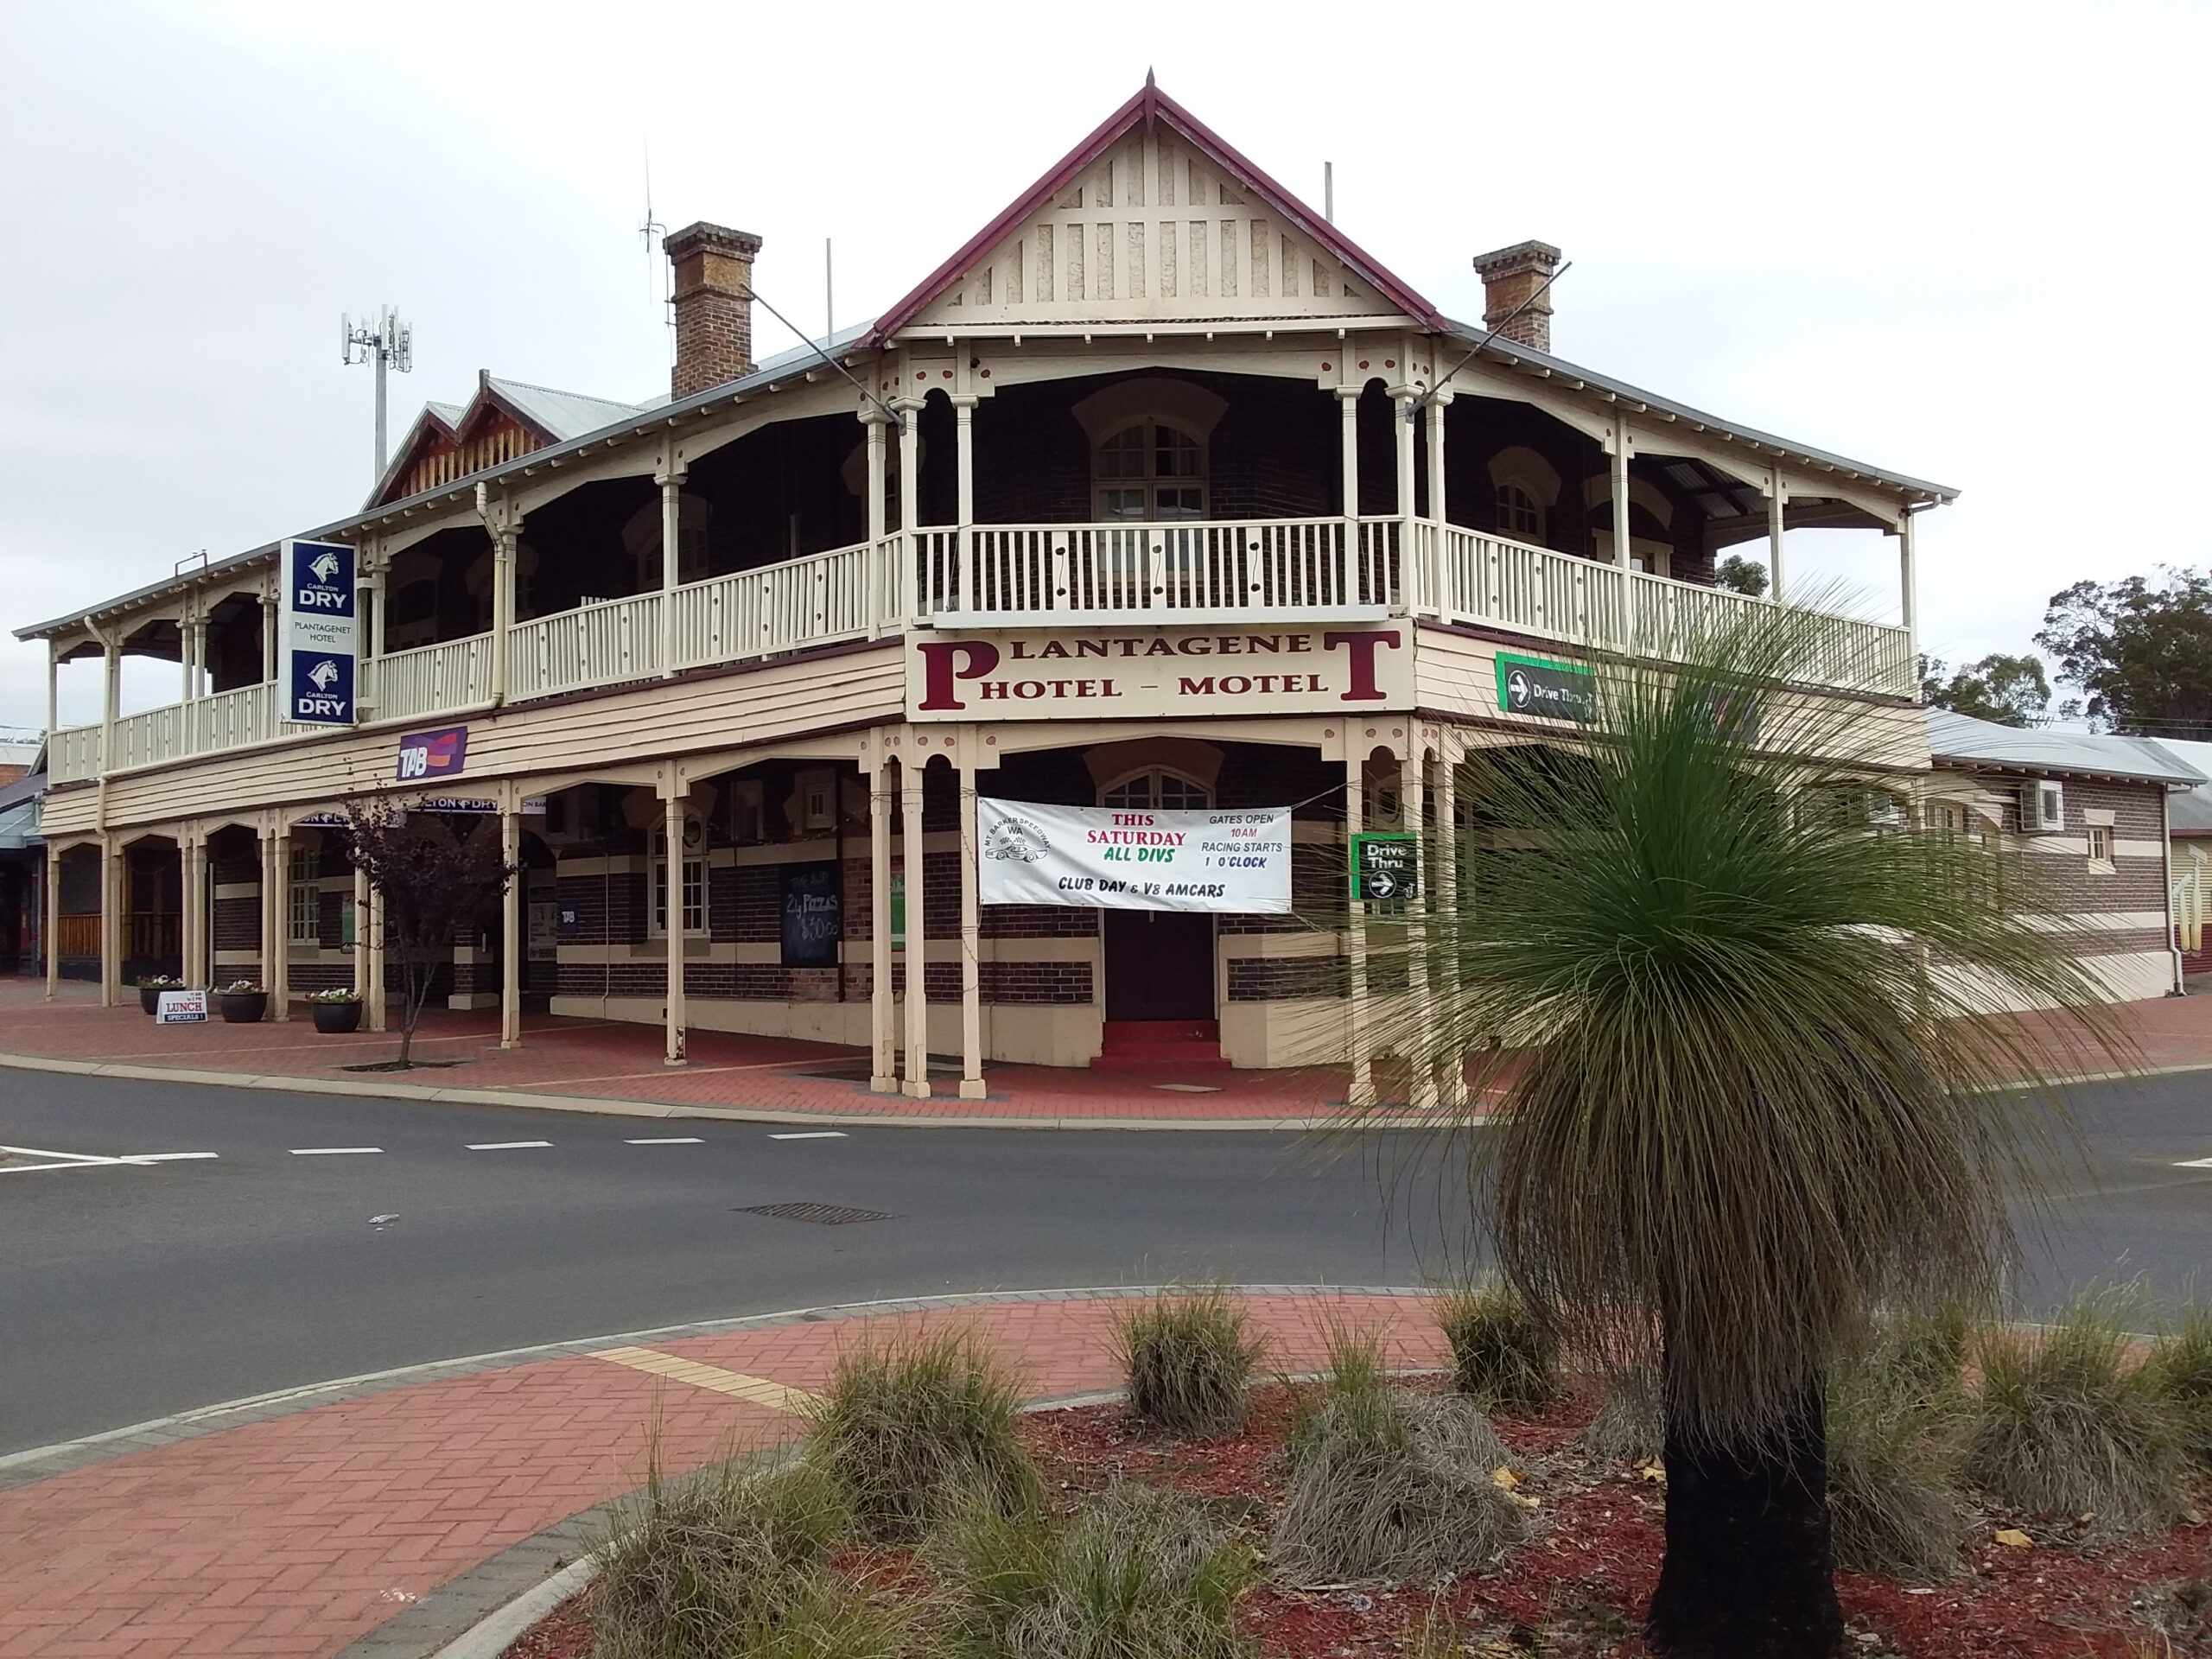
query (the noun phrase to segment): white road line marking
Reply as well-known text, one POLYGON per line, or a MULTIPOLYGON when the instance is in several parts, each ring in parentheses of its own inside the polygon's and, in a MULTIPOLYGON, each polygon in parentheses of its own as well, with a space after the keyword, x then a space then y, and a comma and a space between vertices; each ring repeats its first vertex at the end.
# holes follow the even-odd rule
POLYGON ((2176 1163, 2175 1166, 2188 1168, 2204 1168, 2212 1169, 2212 1157, 2176 1163))
POLYGON ((134 1165, 149 1165, 166 1162, 217 1159, 220 1154, 207 1151, 192 1151, 118 1156, 115 1162, 134 1165))
POLYGON ((628 1139, 625 1143, 634 1146, 691 1145, 704 1144, 701 1137, 658 1137, 652 1138, 628 1139))
POLYGON ((291 1155, 304 1156, 370 1154, 383 1153, 384 1149, 378 1147, 332 1147, 290 1149, 291 1155))
POLYGON ((553 1145, 550 1141, 541 1140, 491 1143, 468 1143, 465 1149, 473 1150, 494 1150, 548 1148, 553 1145))
POLYGON ((844 1131, 813 1131, 810 1132, 789 1132, 771 1134, 769 1138, 782 1141, 823 1139, 829 1138, 848 1138, 844 1131))
POLYGON ((164 1162, 217 1159, 219 1154, 205 1151, 119 1155, 116 1156, 82 1154, 16 1147, 0 1147, 0 1151, 12 1155, 35 1157, 52 1160, 35 1164, 0 1166, 0 1173, 35 1173, 52 1170, 128 1166, 144 1166, 164 1162))

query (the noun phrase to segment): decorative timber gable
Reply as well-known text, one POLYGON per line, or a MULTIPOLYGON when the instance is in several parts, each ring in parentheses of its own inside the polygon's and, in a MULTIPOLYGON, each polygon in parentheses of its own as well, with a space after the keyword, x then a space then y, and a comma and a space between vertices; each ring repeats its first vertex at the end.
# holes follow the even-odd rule
POLYGON ((876 325, 872 337, 882 343, 901 334, 1063 332, 1114 326, 1262 326, 1312 320, 1358 326, 1441 326, 1434 309, 1159 90, 1147 78, 1147 86, 876 325))

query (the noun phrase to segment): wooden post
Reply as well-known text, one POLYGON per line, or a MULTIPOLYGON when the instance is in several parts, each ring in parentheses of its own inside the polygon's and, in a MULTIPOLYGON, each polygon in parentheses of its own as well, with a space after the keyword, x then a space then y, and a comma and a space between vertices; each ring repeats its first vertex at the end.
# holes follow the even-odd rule
POLYGON ((1770 469, 1767 493, 1770 550, 1770 594, 1777 602, 1784 599, 1784 547, 1786 493, 1779 467, 1770 469))
POLYGON ((113 836, 105 836, 102 844, 102 881, 100 925, 100 972, 101 1007, 116 1007, 120 1000, 120 984, 123 923, 124 851, 113 836))
MULTIPOLYGON (((1434 601, 1426 578, 1427 563, 1417 545, 1418 527, 1414 516, 1416 467, 1415 412, 1418 393, 1408 384, 1392 389, 1395 466, 1395 508, 1398 519, 1400 593, 1395 597, 1409 615, 1433 609, 1434 601)), ((1389 569, 1387 559, 1382 563, 1386 599, 1389 569)))
POLYGON ((279 1021, 289 1020, 290 934, 289 921, 291 836, 289 822, 279 822, 273 837, 273 928, 274 950, 266 970, 271 1017, 279 1021))
POLYGON ((1612 510, 1613 564, 1624 570, 1631 568, 1629 482, 1630 436, 1625 412, 1617 414, 1611 447, 1611 493, 1612 510))
POLYGON ((664 828, 667 852, 664 870, 665 916, 664 941, 667 949, 664 1065, 681 1066, 687 1063, 688 1017, 685 999, 685 939, 683 906, 684 801, 679 780, 672 779, 664 786, 664 828))
POLYGON ((967 602, 971 607, 978 602, 980 587, 973 531, 975 515, 974 488, 973 416, 979 398, 973 393, 959 393, 950 397, 956 416, 957 493, 957 554, 967 602))
POLYGON ((492 633, 491 701, 504 704, 510 694, 510 634, 515 618, 515 579, 517 531, 512 525, 503 525, 493 531, 494 553, 492 633))
POLYGON ((512 785, 501 809, 502 861, 511 872, 503 893, 502 927, 501 1048, 509 1050, 521 1046, 521 976, 523 877, 520 868, 521 817, 512 785))
POLYGON ((925 837, 924 829, 924 800, 926 763, 918 759, 902 759, 900 769, 906 948, 905 951, 906 1050, 903 1094, 912 1098, 930 1098, 933 1092, 929 1075, 926 963, 925 837))
MULTIPOLYGON (((1370 1064, 1368 1009, 1367 926, 1363 900, 1350 899, 1348 921, 1349 980, 1347 989, 1347 1045, 1351 1071, 1346 1103, 1354 1108, 1372 1107, 1376 1098, 1370 1064)), ((1352 836, 1364 830, 1364 771, 1367 747, 1356 725, 1348 727, 1345 736, 1346 855, 1349 861, 1352 836)), ((1347 861, 1347 897, 1351 891, 1347 861)))
POLYGON ((101 772, 103 778, 113 771, 118 763, 116 738, 119 710, 120 635, 103 632, 103 696, 101 772))
POLYGON ((1335 591, 1329 595, 1330 602, 1346 603, 1357 598, 1361 591, 1361 549, 1359 540, 1359 493, 1358 409, 1362 387, 1344 385, 1336 390, 1340 406, 1340 458, 1343 518, 1344 556, 1335 591))
MULTIPOLYGON (((1425 1020, 1429 1014, 1433 988, 1430 963, 1436 931, 1429 921, 1435 898, 1423 855, 1415 857, 1418 896, 1407 908, 1403 932, 1413 954, 1407 994, 1415 1000, 1414 1007, 1425 1020)), ((1417 836, 1420 852, 1425 855, 1434 846, 1424 815, 1428 756, 1420 727, 1409 720, 1405 749, 1401 760, 1400 792, 1404 826, 1417 836)), ((1433 1110, 1438 1104, 1437 1078, 1429 1056, 1409 1053, 1411 1105, 1414 1109, 1433 1110)))
MULTIPOLYGON (((1435 811, 1437 842, 1435 901, 1431 913, 1438 920, 1438 942, 1442 947, 1442 979, 1437 991, 1446 998, 1455 997, 1459 988, 1458 945, 1465 931, 1460 923, 1459 880, 1460 854, 1456 811, 1458 762, 1449 727, 1440 735, 1435 811)), ((1454 1046, 1443 1056, 1442 1104, 1448 1109, 1465 1104, 1465 1058, 1454 1046)))
POLYGON ((1907 664, 1916 681, 1917 672, 1917 601, 1915 531, 1916 514, 1908 511, 1900 514, 1898 524, 1901 620, 1907 636, 1907 664))
POLYGON ((387 1029, 388 1001, 386 985, 386 947, 383 923, 384 900, 373 887, 366 887, 366 911, 357 914, 357 929, 365 940, 368 976, 365 1013, 365 1025, 372 1033, 383 1033, 387 1029))
POLYGON ((354 935, 353 951, 353 987, 356 995, 363 1001, 365 1018, 371 1001, 372 957, 370 920, 371 892, 365 868, 357 862, 353 871, 354 935))
POLYGON ((257 883, 259 931, 257 978, 265 992, 272 989, 274 982, 274 964, 278 926, 276 884, 272 876, 272 835, 265 822, 257 829, 257 850, 259 871, 257 883))
POLYGON ((982 1066, 980 1016, 980 920, 976 760, 976 735, 972 728, 961 734, 958 761, 962 995, 963 1077, 959 1091, 962 1099, 982 1100, 986 1094, 982 1066))
POLYGON ((180 977, 187 987, 196 983, 196 965, 200 959, 200 938, 201 918, 195 874, 200 848, 198 835, 190 826, 181 826, 176 836, 180 862, 181 948, 180 977))
POLYGON ((59 968, 60 875, 61 852, 58 846, 50 842, 46 848, 44 893, 43 896, 44 925, 42 937, 45 975, 45 1000, 51 1001, 58 997, 59 968))
POLYGON ((878 749, 873 753, 870 774, 870 828, 872 962, 871 985, 872 1092, 898 1093, 896 1020, 893 982, 891 873, 892 761, 878 749))
POLYGON ((660 646, 662 678, 672 677, 677 671, 677 637, 676 590, 680 582, 681 489, 688 471, 681 463, 673 462, 655 476, 661 491, 661 540, 662 545, 660 646))
POLYGON ((899 575, 900 613, 902 621, 920 620, 934 599, 949 597, 957 605, 962 588, 957 575, 951 595, 932 593, 921 581, 922 547, 918 524, 919 416, 923 406, 918 400, 902 399, 893 406, 900 417, 899 443, 900 552, 897 555, 899 575))

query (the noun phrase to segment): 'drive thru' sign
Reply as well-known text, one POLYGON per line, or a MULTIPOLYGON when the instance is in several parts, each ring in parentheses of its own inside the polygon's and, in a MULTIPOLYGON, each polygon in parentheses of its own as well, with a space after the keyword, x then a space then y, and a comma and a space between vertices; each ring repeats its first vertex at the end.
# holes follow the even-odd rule
POLYGON ((1156 628, 1120 632, 1018 631, 988 637, 916 638, 907 644, 907 706, 909 719, 1042 718, 1307 713, 1412 706, 1412 655, 1403 626, 1316 626, 1300 628, 1156 628))

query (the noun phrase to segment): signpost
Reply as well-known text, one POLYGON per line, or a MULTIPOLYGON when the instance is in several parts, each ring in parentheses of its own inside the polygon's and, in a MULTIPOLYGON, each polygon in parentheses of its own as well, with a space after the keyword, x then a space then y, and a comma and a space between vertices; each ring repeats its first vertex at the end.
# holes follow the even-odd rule
POLYGON ((296 723, 350 726, 356 722, 355 682, 358 652, 354 549, 346 543, 288 540, 282 544, 281 575, 283 584, 281 613, 282 671, 285 692, 284 719, 296 723))
POLYGON ((1411 833, 1360 833, 1351 837, 1351 896, 1355 900, 1402 902, 1419 897, 1419 838, 1411 833))

